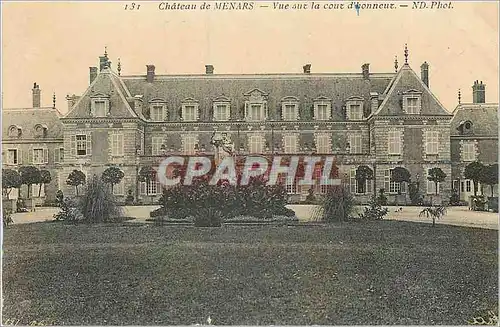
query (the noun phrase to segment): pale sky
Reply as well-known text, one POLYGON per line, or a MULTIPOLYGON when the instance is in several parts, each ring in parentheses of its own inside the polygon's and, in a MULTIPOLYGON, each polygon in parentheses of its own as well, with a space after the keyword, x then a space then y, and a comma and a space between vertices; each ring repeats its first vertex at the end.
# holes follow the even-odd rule
POLYGON ((361 72, 362 63, 370 63, 370 72, 394 72, 394 55, 402 66, 404 43, 408 44, 410 65, 420 76, 420 64, 426 60, 430 66, 430 88, 449 112, 457 105, 457 89, 462 89, 462 102, 472 102, 472 85, 474 80, 482 80, 486 85, 486 102, 498 102, 499 76, 498 57, 498 2, 454 2, 452 10, 412 10, 408 1, 409 8, 372 11, 362 9, 357 17, 355 10, 311 10, 277 11, 272 9, 272 2, 263 2, 271 7, 261 9, 258 2, 252 11, 162 11, 158 9, 159 2, 140 2, 141 8, 137 11, 124 11, 125 2, 84 2, 2 3, 2 83, 3 107, 31 107, 31 88, 36 81, 42 90, 42 106, 52 106, 52 92, 56 93, 58 109, 66 113, 66 94, 83 94, 89 83, 89 66, 98 66, 98 56, 103 54, 106 44, 113 69, 117 68, 117 58, 121 57, 122 75, 146 74, 146 64, 155 64, 157 74, 183 74, 204 73, 204 64, 215 65, 215 73, 301 73, 303 64, 312 63, 312 72, 361 72))

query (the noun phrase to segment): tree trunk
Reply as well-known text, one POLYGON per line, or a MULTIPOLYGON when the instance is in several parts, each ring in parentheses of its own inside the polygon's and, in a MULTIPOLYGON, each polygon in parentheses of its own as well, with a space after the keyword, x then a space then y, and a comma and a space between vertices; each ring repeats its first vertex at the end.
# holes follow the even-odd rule
POLYGON ((75 188, 76 192, 76 196, 80 195, 78 193, 78 187, 76 184, 75 188))
POLYGON ((41 195, 41 191, 43 183, 40 183, 39 186, 39 192, 38 197, 42 196, 41 195))
POLYGON ((435 217, 433 217, 433 222, 432 227, 435 227, 435 217))
POLYGON ((491 197, 495 196, 494 195, 494 185, 490 185, 491 193, 491 197))
POLYGON ((30 198, 30 194, 31 194, 30 190, 31 188, 31 184, 27 184, 27 189, 28 187, 27 194, 27 198, 30 198))
POLYGON ((474 197, 478 196, 477 195, 477 186, 478 186, 476 181, 473 181, 474 193, 474 197))

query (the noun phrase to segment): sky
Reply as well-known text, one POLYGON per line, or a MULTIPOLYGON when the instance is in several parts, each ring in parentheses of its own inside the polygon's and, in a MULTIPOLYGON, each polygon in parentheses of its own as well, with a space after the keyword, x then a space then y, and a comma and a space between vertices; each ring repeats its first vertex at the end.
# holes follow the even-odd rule
MULTIPOLYGON (((447 110, 452 111, 457 105, 457 91, 461 88, 462 102, 472 102, 472 85, 475 80, 482 80, 486 85, 486 102, 498 102, 499 77, 498 26, 498 2, 453 2, 453 9, 439 9, 411 10, 411 2, 406 2, 410 7, 391 10, 360 10, 359 15, 353 10, 274 10, 272 2, 255 3, 252 11, 219 11, 215 10, 177 11, 159 10, 159 1, 135 2, 142 5, 138 10, 125 10, 125 2, 2 2, 2 107, 32 107, 31 90, 35 81, 42 91, 42 106, 52 106, 52 93, 56 94, 57 108, 63 113, 67 111, 66 94, 84 94, 89 82, 89 66, 97 66, 106 45, 114 71, 119 57, 122 65, 122 75, 146 74, 146 64, 155 64, 157 74, 191 74, 204 73, 206 63, 214 65, 216 73, 301 73, 303 64, 312 63, 311 73, 360 72, 362 63, 370 63, 370 72, 393 72, 395 55, 402 66, 404 45, 408 44, 410 66, 420 75, 420 65, 426 60, 429 64, 430 88, 447 110), (261 9, 261 4, 270 6, 261 9)), ((350 3, 332 0, 328 3, 350 3)), ((295 1, 310 5, 311 1, 295 1)))

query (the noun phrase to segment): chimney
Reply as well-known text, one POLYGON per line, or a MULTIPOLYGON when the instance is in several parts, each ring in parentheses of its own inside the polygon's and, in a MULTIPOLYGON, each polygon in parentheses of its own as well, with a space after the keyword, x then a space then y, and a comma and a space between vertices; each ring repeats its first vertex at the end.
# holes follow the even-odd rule
POLYGON ((363 79, 368 80, 369 80, 369 63, 366 63, 362 65, 362 71, 363 79))
POLYGON ((215 74, 214 73, 214 66, 212 65, 205 65, 206 70, 206 74, 209 75, 215 74))
POLYGON ((303 73, 306 74, 310 74, 311 72, 311 64, 307 64, 303 66, 303 73))
POLYGON ((153 65, 146 65, 147 69, 147 81, 148 83, 152 83, 154 81, 155 71, 155 66, 153 65))
POLYGON ((92 83, 95 79, 96 78, 98 73, 97 68, 98 67, 89 67, 89 74, 90 84, 92 84, 92 83))
POLYGON ((485 103, 485 83, 484 85, 482 81, 480 82, 478 82, 477 79, 474 83, 473 87, 472 85, 473 93, 473 103, 485 103))
POLYGON ((68 113, 76 103, 80 97, 81 96, 76 96, 74 93, 72 96, 68 95, 66 97, 68 108, 68 113))
POLYGON ((41 100, 41 90, 39 89, 39 85, 35 82, 32 90, 33 94, 32 99, 33 104, 33 108, 40 108, 41 100))
POLYGON ((421 66, 421 79, 424 84, 428 87, 429 87, 429 66, 427 62, 424 62, 421 66))
POLYGON ((103 70, 107 65, 107 57, 105 56, 100 56, 99 59, 100 64, 99 65, 99 71, 103 71, 103 70))

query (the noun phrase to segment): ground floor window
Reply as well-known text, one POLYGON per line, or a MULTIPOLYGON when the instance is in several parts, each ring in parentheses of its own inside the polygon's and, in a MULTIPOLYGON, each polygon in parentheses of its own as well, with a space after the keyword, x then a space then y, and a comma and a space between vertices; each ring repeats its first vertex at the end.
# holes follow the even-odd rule
POLYGON ((116 195, 124 195, 125 193, 125 183, 123 179, 120 182, 120 183, 114 185, 113 188, 113 194, 116 195))
POLYGON ((140 183, 141 190, 141 194, 144 195, 156 195, 161 193, 161 186, 159 182, 154 180, 153 181, 143 182, 140 183))
POLYGON ((394 193, 398 194, 402 193, 406 193, 406 182, 396 182, 392 180, 392 175, 393 169, 387 169, 386 171, 385 169, 384 179, 384 183, 386 192, 390 193, 394 193))

